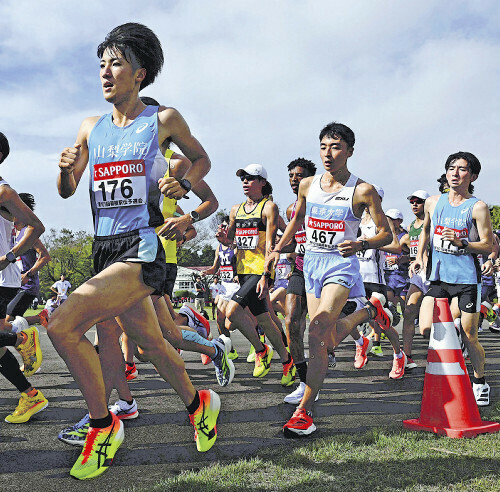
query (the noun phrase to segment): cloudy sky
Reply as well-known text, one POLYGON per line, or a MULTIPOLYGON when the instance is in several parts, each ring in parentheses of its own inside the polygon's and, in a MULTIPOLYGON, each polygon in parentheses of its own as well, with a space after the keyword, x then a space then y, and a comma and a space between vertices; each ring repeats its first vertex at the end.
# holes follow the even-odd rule
MULTIPOLYGON (((475 153, 484 167, 476 186, 476 195, 490 204, 500 204, 499 189, 498 139, 500 134, 500 4, 496 1, 364 1, 232 0, 132 1, 2 0, 0 7, 0 130, 10 138, 11 153, 0 173, 18 191, 32 192, 38 201, 37 212, 47 227, 93 231, 85 175, 76 194, 66 201, 58 196, 56 186, 58 155, 64 147, 72 145, 83 117, 106 113, 112 109, 102 96, 96 47, 113 27, 129 21, 142 22, 156 32, 162 43, 167 64, 157 81, 142 93, 180 110, 212 159, 212 169, 207 179, 223 207, 228 208, 243 198, 235 170, 255 161, 267 167, 276 202, 283 208, 294 200, 287 182, 286 165, 297 156, 309 158, 320 166, 318 134, 324 124, 334 120, 348 124, 356 133, 355 152, 349 168, 365 180, 382 186, 386 193, 384 208, 400 207, 407 223, 412 217, 405 196, 420 188, 435 192, 447 155, 462 149, 475 153)), ((195 205, 193 200, 181 203, 187 210, 195 205)))

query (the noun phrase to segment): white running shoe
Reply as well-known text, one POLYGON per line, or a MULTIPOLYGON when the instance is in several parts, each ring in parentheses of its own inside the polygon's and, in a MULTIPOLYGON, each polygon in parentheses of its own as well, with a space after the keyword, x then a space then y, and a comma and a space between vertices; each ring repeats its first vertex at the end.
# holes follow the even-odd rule
MULTIPOLYGON (((301 401, 304 395, 305 389, 305 384, 304 382, 300 382, 298 387, 291 393, 284 398, 284 402, 287 403, 292 404, 296 404, 298 405, 301 401)), ((314 401, 318 401, 319 397, 319 391, 316 397, 314 401)))
POLYGON ((138 407, 135 398, 130 406, 126 401, 120 399, 115 402, 114 405, 109 406, 109 411, 116 415, 117 419, 124 420, 134 419, 139 416, 138 407))
POLYGON ((29 328, 29 325, 26 319, 22 317, 18 316, 11 322, 12 327, 11 331, 15 333, 18 333, 29 328))
POLYGON ((490 387, 487 383, 483 384, 477 384, 473 383, 473 390, 476 402, 478 406, 488 406, 490 403, 490 387))

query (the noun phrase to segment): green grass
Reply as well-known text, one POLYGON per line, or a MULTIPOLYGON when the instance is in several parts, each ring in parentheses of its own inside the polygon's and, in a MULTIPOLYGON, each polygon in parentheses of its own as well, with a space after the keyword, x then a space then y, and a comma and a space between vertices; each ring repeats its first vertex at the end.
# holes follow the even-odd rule
MULTIPOLYGON (((129 489, 137 491, 210 491, 214 492, 233 491, 281 491, 285 492, 328 491, 363 491, 386 490, 433 491, 449 490, 458 491, 500 491, 500 434, 481 435, 473 439, 453 439, 424 432, 407 432, 399 428, 372 429, 366 433, 342 434, 314 441, 288 441, 283 447, 274 447, 259 453, 254 457, 224 464, 218 463, 197 470, 183 471, 179 475, 166 478, 153 487, 129 489)), ((488 410, 483 419, 500 421, 500 403, 488 410)))

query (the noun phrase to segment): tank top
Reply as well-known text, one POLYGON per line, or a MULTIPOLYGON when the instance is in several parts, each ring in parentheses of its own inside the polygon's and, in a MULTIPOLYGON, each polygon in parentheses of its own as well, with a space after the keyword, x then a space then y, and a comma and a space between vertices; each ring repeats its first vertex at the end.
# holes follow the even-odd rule
POLYGON ((269 199, 263 197, 250 213, 245 212, 244 206, 246 202, 241 203, 235 216, 236 228, 235 236, 237 251, 236 255, 237 261, 237 274, 256 274, 261 275, 264 269, 266 234, 266 227, 263 222, 262 217, 262 211, 265 204, 269 199))
POLYGON ((288 276, 291 271, 291 264, 287 257, 287 256, 286 252, 285 254, 280 254, 280 257, 276 265, 276 274, 275 281, 281 280, 285 280, 289 277, 288 276))
MULTIPOLYGON (((383 251, 376 249, 368 249, 365 251, 358 251, 356 254, 360 263, 360 272, 364 282, 380 284, 385 285, 386 283, 384 274, 385 254, 383 251)), ((369 239, 377 234, 376 226, 373 220, 371 219, 367 224, 360 224, 359 228, 361 235, 369 239)))
POLYGON ((410 243, 409 254, 411 262, 416 259, 418 249, 419 239, 422 230, 423 224, 423 220, 419 227, 415 229, 415 219, 411 224, 408 231, 410 243))
MULTIPOLYGON (((300 227, 296 232, 294 236, 296 244, 295 252, 297 253, 295 260, 295 268, 300 271, 303 271, 304 256, 305 252, 306 240, 306 231, 303 223, 300 227)), ((291 215, 291 219, 295 216, 296 210, 297 200, 293 205, 291 215)))
MULTIPOLYGON (((388 265, 387 260, 389 258, 399 258, 403 256, 403 253, 398 254, 385 252, 385 257, 384 268, 385 272, 407 277, 408 273, 408 269, 409 265, 407 263, 403 265, 395 263, 391 265, 388 265)), ((397 234, 398 240, 400 240, 407 232, 403 230, 403 231, 397 234)))
POLYGON ((94 231, 96 236, 108 236, 145 228, 156 227, 163 223, 163 217, 160 208, 161 195, 157 182, 166 172, 167 164, 159 148, 157 106, 147 106, 141 114, 131 123, 125 127, 118 127, 113 122, 111 113, 101 117, 94 127, 88 139, 90 180, 90 196, 94 222, 94 231))
POLYGON ((323 191, 320 184, 322 175, 314 176, 309 189, 307 197, 305 221, 306 237, 306 251, 339 255, 336 245, 347 240, 356 240, 360 219, 355 216, 352 207, 353 197, 358 178, 352 173, 342 189, 335 193, 323 191))
MULTIPOLYGON (((17 259, 18 266, 21 270, 21 274, 23 274, 30 270, 34 265, 38 258, 37 253, 35 249, 31 248, 17 259)), ((39 276, 37 271, 33 276, 28 277, 28 282, 21 286, 22 290, 31 295, 38 296, 39 292, 39 276)), ((26 230, 25 226, 19 233, 15 239, 16 243, 20 242, 23 237, 26 230)))
POLYGON ((221 282, 232 282, 236 272, 235 265, 236 260, 234 250, 230 245, 230 247, 226 247, 219 243, 218 251, 219 263, 219 269, 218 274, 221 282))
MULTIPOLYGON (((11 250, 14 245, 14 238, 13 234, 14 224, 0 215, 0 256, 3 256, 11 250)), ((0 287, 4 287, 19 288, 21 285, 21 272, 18 266, 15 264, 9 264, 5 269, 0 271, 0 287)), ((9 184, 5 180, 0 179, 0 186, 9 184)))
POLYGON ((431 268, 429 280, 434 281, 440 281, 452 284, 474 284, 480 282, 480 268, 476 255, 458 248, 442 238, 442 230, 446 227, 454 230, 457 237, 471 241, 477 241, 479 237, 475 222, 472 217, 472 209, 479 200, 473 196, 457 206, 449 205, 449 192, 440 196, 433 212, 431 219, 431 268))
MULTIPOLYGON (((166 258, 166 263, 171 264, 177 264, 177 240, 166 240, 164 237, 160 236, 159 237, 164 249, 166 258)), ((163 194, 160 194, 160 208, 164 220, 173 217, 177 207, 177 200, 165 197, 163 194)), ((170 161, 174 152, 173 150, 167 149, 164 156, 167 163, 167 169, 164 177, 170 177, 170 161)), ((162 226, 158 226, 156 229, 156 233, 157 233, 162 226)))

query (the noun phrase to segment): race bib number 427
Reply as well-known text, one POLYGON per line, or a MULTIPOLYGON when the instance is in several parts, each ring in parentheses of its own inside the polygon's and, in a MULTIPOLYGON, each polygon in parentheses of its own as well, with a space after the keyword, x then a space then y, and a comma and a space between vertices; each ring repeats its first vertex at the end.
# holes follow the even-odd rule
POLYGON ((93 185, 92 191, 94 192, 95 201, 98 208, 107 208, 142 205, 146 203, 146 173, 144 160, 133 160, 94 164, 93 185))

